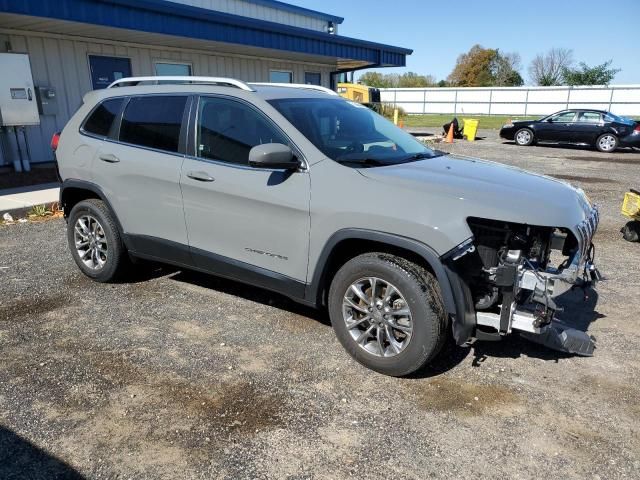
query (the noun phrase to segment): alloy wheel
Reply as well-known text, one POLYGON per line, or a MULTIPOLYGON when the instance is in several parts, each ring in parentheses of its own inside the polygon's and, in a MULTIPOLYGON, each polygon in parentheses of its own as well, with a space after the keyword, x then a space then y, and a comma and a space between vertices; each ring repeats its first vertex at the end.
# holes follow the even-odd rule
POLYGON ((528 144, 531 140, 531 133, 527 130, 522 130, 517 133, 517 135, 516 140, 518 144, 523 145, 524 145, 528 144))
POLYGON ((349 286, 344 296, 342 310, 345 323, 349 333, 358 346, 373 355, 381 357, 393 357, 402 352, 408 345, 411 340, 413 331, 413 324, 411 311, 404 297, 397 287, 382 279, 375 277, 366 277, 358 280, 349 286))
POLYGON ((106 236, 103 227, 95 217, 91 215, 82 215, 76 221, 74 227, 74 239, 76 251, 81 261, 89 268, 93 270, 99 270, 103 268, 106 263, 108 254, 108 248, 106 236))
POLYGON ((607 152, 613 150, 616 146, 616 140, 614 136, 612 135, 603 135, 599 140, 599 145, 600 149, 607 152))

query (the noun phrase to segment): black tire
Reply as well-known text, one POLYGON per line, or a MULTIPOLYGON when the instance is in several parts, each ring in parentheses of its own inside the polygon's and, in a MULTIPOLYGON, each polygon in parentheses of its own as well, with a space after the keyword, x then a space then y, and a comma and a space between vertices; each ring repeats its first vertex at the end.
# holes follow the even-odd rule
POLYGON ((527 128, 522 128, 515 132, 514 139, 515 143, 520 146, 529 146, 533 145, 535 141, 535 137, 534 133, 531 129, 527 128))
POLYGON ((435 358, 442 348, 448 335, 448 316, 445 310, 438 282, 432 274, 420 266, 401 258, 383 253, 367 253, 354 258, 343 265, 333 278, 329 292, 328 302, 329 312, 333 328, 341 344, 354 359, 368 368, 383 374, 393 376, 406 376, 418 370, 435 358), (376 277, 392 284, 401 292, 411 312, 413 327, 412 336, 406 347, 394 356, 386 357, 375 355, 367 351, 359 345, 350 334, 343 316, 343 299, 353 283, 368 276, 376 277))
POLYGON ((74 206, 69 215, 67 226, 67 236, 69 248, 74 261, 85 275, 98 282, 111 282, 122 278, 129 269, 130 261, 113 215, 109 209, 100 199, 89 199, 80 202, 74 206), (107 254, 103 266, 94 269, 85 264, 77 250, 75 243, 75 230, 77 219, 88 215, 96 219, 104 233, 103 239, 106 243, 107 254))
POLYGON ((613 153, 617 148, 619 143, 617 136, 611 133, 606 133, 599 136, 597 140, 595 146, 598 151, 605 153, 613 153))
POLYGON ((631 242, 640 242, 640 222, 636 221, 630 221, 620 230, 623 235, 624 240, 631 242))

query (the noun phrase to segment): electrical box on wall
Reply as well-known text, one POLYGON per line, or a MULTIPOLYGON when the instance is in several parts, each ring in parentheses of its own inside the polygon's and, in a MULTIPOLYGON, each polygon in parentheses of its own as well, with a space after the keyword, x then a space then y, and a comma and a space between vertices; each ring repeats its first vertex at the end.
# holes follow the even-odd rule
POLYGON ((35 90, 38 104, 38 108, 40 115, 56 115, 58 112, 58 108, 56 94, 55 90, 49 87, 38 86, 35 90))
POLYGON ((40 125, 38 108, 28 54, 0 53, 0 97, 0 126, 13 126, 40 125))

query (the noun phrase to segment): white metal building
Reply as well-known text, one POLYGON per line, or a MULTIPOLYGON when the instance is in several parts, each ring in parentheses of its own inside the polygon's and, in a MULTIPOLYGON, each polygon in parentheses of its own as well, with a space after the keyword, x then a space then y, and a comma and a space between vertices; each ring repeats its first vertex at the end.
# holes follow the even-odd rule
MULTIPOLYGON (((32 163, 52 161, 49 141, 53 133, 60 130, 80 104, 85 93, 95 88, 103 88, 121 76, 172 75, 228 76, 247 81, 308 83, 332 86, 337 74, 370 67, 403 66, 410 50, 337 35, 343 18, 272 0, 0 0, 0 72, 4 53, 28 54, 34 93, 11 100, 28 102, 46 99, 39 112, 39 124, 24 127, 6 124, 0 128, 0 165, 11 165, 18 154, 18 144, 32 163)), ((3 85, 0 74, 0 88, 7 89, 10 85, 3 85)))

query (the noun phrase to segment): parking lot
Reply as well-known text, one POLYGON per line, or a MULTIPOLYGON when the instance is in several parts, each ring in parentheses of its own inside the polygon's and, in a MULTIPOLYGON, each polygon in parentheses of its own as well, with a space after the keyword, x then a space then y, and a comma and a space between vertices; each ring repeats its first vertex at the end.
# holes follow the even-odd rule
POLYGON ((560 178, 582 187, 600 207, 602 220, 596 239, 596 260, 607 280, 585 299, 582 291, 574 291, 569 301, 571 313, 598 341, 594 358, 582 358, 555 352, 513 336, 501 342, 478 344, 468 349, 449 346, 435 364, 410 379, 383 377, 355 363, 335 339, 326 314, 299 306, 276 294, 199 274, 168 269, 148 269, 128 283, 106 285, 93 283, 82 275, 67 252, 64 220, 0 226, 0 478, 173 478, 477 478, 588 478, 613 479, 640 478, 640 245, 624 242, 619 231, 626 220, 618 213, 623 194, 630 187, 640 188, 640 152, 599 153, 585 148, 519 147, 499 140, 495 131, 481 131, 482 140, 437 146, 448 151, 501 162, 560 178))

